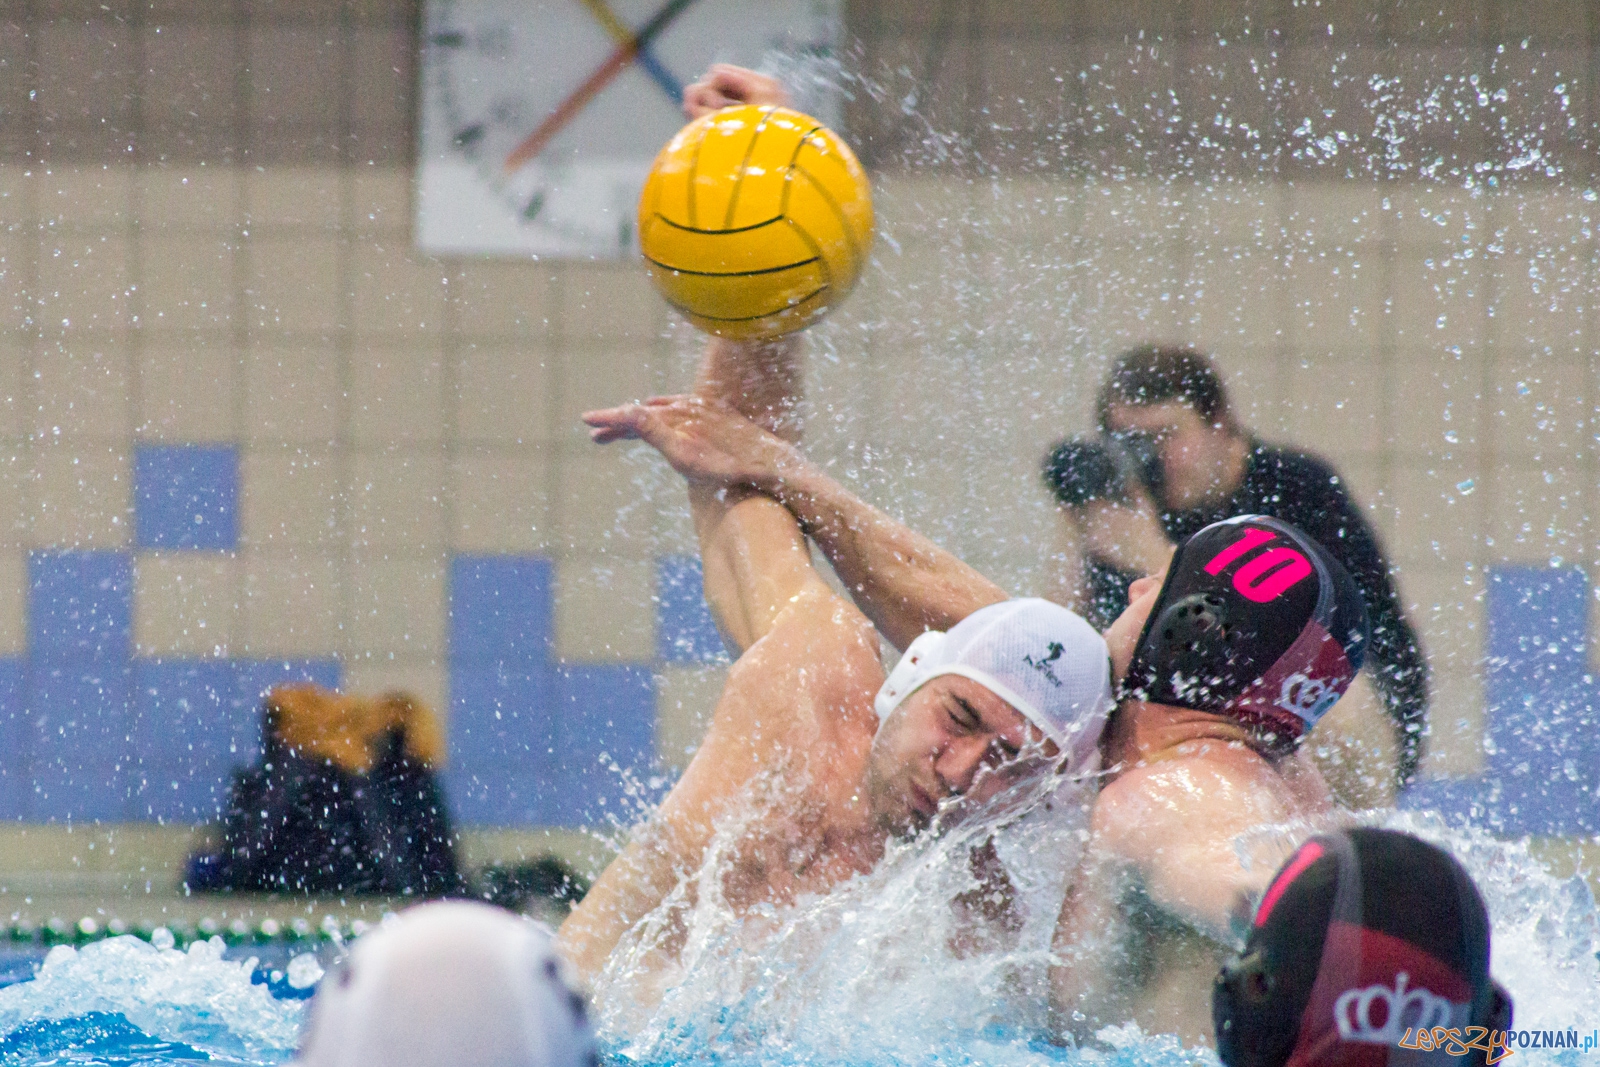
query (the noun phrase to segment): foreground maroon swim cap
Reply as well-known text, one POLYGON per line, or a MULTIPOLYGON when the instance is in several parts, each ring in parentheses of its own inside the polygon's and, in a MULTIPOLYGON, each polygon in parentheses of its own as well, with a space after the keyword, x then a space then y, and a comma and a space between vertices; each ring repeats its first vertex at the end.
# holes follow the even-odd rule
POLYGON ((1233 716, 1289 742, 1299 738, 1341 697, 1361 666, 1370 633, 1364 599, 1346 569, 1324 548, 1294 525, 1265 516, 1240 516, 1204 527, 1180 546, 1141 636, 1122 688, 1123 697, 1233 716))
POLYGON ((1409 1050, 1401 1042, 1417 1029, 1482 1027, 1502 1031, 1511 1027, 1510 996, 1490 978, 1490 928, 1486 909, 1469 875, 1447 852, 1409 835, 1381 829, 1363 828, 1309 839, 1279 870, 1260 902, 1244 951, 1220 971, 1213 991, 1213 1015, 1220 1059, 1229 1067, 1481 1067, 1487 1053, 1464 1046, 1409 1050))

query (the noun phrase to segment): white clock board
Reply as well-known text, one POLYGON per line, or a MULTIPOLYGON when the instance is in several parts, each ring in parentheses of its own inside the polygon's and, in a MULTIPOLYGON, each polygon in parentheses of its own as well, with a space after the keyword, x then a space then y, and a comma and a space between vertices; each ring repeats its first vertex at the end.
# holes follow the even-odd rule
POLYGON ((637 196, 654 156, 685 120, 672 92, 695 80, 715 61, 751 66, 803 84, 796 103, 831 125, 836 121, 837 95, 815 90, 825 81, 839 20, 839 0, 428 0, 424 30, 415 236, 418 247, 433 254, 616 259, 634 252, 637 196), (636 56, 624 50, 629 39, 653 28, 656 32, 636 56))

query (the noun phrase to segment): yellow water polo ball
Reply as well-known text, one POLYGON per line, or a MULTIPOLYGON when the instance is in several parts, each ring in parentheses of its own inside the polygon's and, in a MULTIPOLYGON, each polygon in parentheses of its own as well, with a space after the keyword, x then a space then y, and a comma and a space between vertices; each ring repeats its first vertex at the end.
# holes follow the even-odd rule
POLYGON ((659 153, 643 188, 639 206, 639 241, 651 278, 666 300, 703 331, 736 339, 765 339, 796 331, 818 320, 850 291, 861 274, 872 240, 873 220, 869 183, 855 155, 837 135, 807 115, 782 107, 743 105, 717 111, 687 124, 659 153))

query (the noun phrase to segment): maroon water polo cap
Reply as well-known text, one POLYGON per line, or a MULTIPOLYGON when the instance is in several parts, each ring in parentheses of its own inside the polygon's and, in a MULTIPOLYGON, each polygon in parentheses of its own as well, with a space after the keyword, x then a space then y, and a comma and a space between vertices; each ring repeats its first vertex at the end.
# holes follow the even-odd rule
POLYGON ((1490 922, 1483 900, 1467 871, 1448 852, 1409 834, 1377 828, 1359 828, 1312 837, 1277 872, 1258 905, 1244 949, 1221 968, 1213 988, 1213 1014, 1219 1057, 1227 1067, 1480 1067, 1504 1057, 1505 1032, 1513 1023, 1511 995, 1490 977, 1490 922))
POLYGON ((1361 666, 1370 635, 1365 601, 1347 570, 1327 550, 1294 525, 1269 517, 1249 515, 1222 520, 1198 531, 1179 547, 1141 635, 1120 694, 1126 698, 1229 715, 1290 744, 1306 733, 1343 694, 1361 666))

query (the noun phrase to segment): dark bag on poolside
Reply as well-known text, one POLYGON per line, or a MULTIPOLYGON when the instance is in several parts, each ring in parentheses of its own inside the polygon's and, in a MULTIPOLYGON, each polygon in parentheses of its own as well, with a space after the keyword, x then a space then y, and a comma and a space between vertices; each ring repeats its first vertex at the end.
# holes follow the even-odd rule
POLYGON ((463 885, 456 862, 453 833, 434 769, 443 746, 430 710, 402 695, 364 702, 307 686, 272 691, 264 705, 262 758, 257 766, 235 772, 223 823, 220 850, 191 857, 187 882, 191 890, 439 896, 461 892, 463 885))

